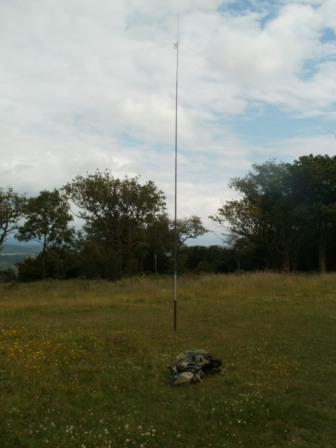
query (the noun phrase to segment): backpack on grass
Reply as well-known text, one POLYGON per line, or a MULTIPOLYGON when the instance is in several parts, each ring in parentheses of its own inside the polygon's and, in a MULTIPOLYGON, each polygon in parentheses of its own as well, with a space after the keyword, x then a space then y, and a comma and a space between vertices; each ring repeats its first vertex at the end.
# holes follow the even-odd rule
POLYGON ((197 350, 184 352, 178 355, 175 363, 170 368, 172 375, 172 385, 178 385, 188 383, 196 383, 202 381, 205 375, 219 373, 223 373, 224 370, 222 362, 218 359, 216 359, 204 350, 197 350))

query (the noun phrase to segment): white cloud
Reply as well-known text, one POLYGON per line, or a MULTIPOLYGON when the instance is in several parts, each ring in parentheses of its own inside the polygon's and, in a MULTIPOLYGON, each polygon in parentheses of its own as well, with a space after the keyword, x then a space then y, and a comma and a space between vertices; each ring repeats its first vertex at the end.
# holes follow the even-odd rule
POLYGON ((286 139, 285 138, 269 146, 263 146, 255 150, 262 154, 269 154, 269 159, 275 158, 280 161, 287 160, 291 161, 299 157, 310 154, 316 155, 320 154, 332 156, 335 155, 336 149, 336 140, 334 135, 326 130, 325 134, 309 136, 303 136, 286 139))
MULTIPOLYGON (((176 37, 176 15, 181 15, 181 55, 179 140, 182 151, 180 158, 180 214, 199 214, 205 217, 216 209, 221 202, 232 194, 226 189, 229 177, 245 173, 258 150, 235 137, 226 122, 226 117, 239 117, 249 105, 260 102, 282 108, 298 115, 333 117, 335 113, 336 83, 335 79, 336 47, 333 42, 321 42, 325 28, 336 30, 336 1, 286 1, 267 22, 267 1, 258 10, 232 13, 220 5, 233 1, 203 0, 102 0, 98 3, 91 0, 12 0, 0 2, 0 177, 1 185, 11 185, 20 190, 35 192, 42 188, 60 186, 74 175, 99 168, 110 168, 117 175, 142 173, 144 179, 153 178, 167 193, 172 191, 174 124, 175 53, 172 47, 176 37)), ((319 151, 321 140, 317 138, 298 142, 308 148, 319 151)), ((287 142, 282 148, 283 154, 292 153, 291 144, 287 142)))

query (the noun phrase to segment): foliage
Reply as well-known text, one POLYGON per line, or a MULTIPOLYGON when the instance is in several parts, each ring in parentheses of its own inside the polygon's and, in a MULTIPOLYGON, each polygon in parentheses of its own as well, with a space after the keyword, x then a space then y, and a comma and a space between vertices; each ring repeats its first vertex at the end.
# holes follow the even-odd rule
POLYGON ((297 214, 300 224, 300 230, 304 232, 311 239, 315 240, 318 253, 318 263, 320 272, 325 272, 327 268, 327 247, 332 244, 332 237, 336 229, 336 157, 324 156, 319 155, 315 156, 304 156, 295 161, 291 167, 291 181, 293 185, 293 194, 297 207, 297 214))
MULTIPOLYGON (((207 233, 207 229, 203 225, 200 217, 194 215, 188 218, 182 219, 177 221, 177 231, 178 243, 180 247, 189 239, 195 239, 207 233)), ((171 225, 173 226, 173 221, 171 225)))
MULTIPOLYGON (((336 226, 336 157, 312 156, 302 157, 290 164, 270 162, 253 166, 253 170, 244 177, 235 179, 231 182, 231 187, 240 193, 241 199, 227 201, 211 219, 225 227, 228 231, 235 249, 245 247, 254 248, 255 258, 260 260, 259 268, 281 269, 286 271, 299 269, 305 257, 301 256, 311 246, 311 254, 318 253, 319 270, 324 273, 327 262, 327 243, 335 232, 336 226)), ((313 260, 308 269, 315 269, 313 260)))
POLYGON ((138 177, 121 179, 114 178, 109 171, 97 171, 94 175, 79 176, 65 186, 65 191, 69 198, 79 209, 79 216, 84 222, 83 228, 84 232, 82 257, 91 254, 90 261, 95 260, 94 264, 105 267, 98 270, 104 278, 117 278, 125 274, 133 274, 143 270, 144 261, 150 250, 150 244, 154 243, 156 251, 161 246, 157 232, 164 229, 168 223, 165 212, 165 196, 151 180, 141 185, 138 177))
MULTIPOLYGON (((178 249, 178 272, 226 272, 247 270, 302 271, 321 271, 336 269, 336 156, 311 155, 301 157, 290 164, 271 161, 253 166, 251 171, 243 177, 232 179, 230 187, 238 192, 238 197, 223 204, 211 218, 223 228, 226 247, 199 248, 191 249, 187 242, 207 232, 199 216, 193 216, 177 220, 177 228, 166 212, 165 195, 152 181, 141 183, 139 177, 118 179, 107 170, 76 177, 60 191, 42 191, 38 196, 26 199, 11 190, 0 190, 0 248, 10 232, 23 241, 37 240, 42 243, 42 253, 35 258, 29 259, 19 266, 20 279, 59 278, 71 278, 76 277, 118 279, 122 277, 154 273, 168 274, 172 272, 175 241, 178 249), (76 232, 69 227, 74 215, 70 208, 70 202, 74 207, 80 227, 76 232)), ((1 258, 1 266, 8 265, 8 258, 1 258)))
POLYGON ((117 241, 123 237, 125 232, 129 235, 133 231, 138 230, 155 221, 156 217, 164 214, 165 204, 165 196, 151 180, 141 186, 138 177, 130 178, 126 177, 122 180, 113 177, 109 170, 103 172, 97 171, 94 175, 78 176, 63 188, 68 196, 79 209, 79 217, 85 221, 84 230, 98 239, 111 242, 117 241))
POLYGON ((0 270, 0 282, 13 282, 17 281, 18 278, 16 270, 12 267, 7 267, 9 268, 1 269, 0 270))
POLYGON ((17 237, 20 241, 27 241, 36 240, 42 243, 42 252, 46 251, 50 245, 61 246, 68 244, 72 241, 73 230, 69 228, 69 224, 73 219, 70 213, 69 205, 65 197, 56 189, 52 191, 41 191, 37 197, 32 197, 27 200, 24 210, 25 221, 23 225, 19 227, 19 231, 17 237))
POLYGON ((36 266, 36 261, 40 260, 41 264, 40 272, 43 278, 47 278, 47 270, 46 261, 48 249, 52 246, 55 248, 67 246, 72 242, 73 232, 69 225, 73 218, 70 212, 69 204, 64 196, 56 189, 50 192, 45 190, 40 192, 39 196, 29 198, 26 203, 24 209, 25 222, 18 229, 17 239, 21 241, 27 241, 36 240, 42 243, 42 251, 38 258, 34 260, 28 260, 23 264, 36 266))
POLYGON ((15 232, 18 228, 20 220, 22 218, 24 203, 25 205, 25 197, 15 192, 11 187, 6 190, 0 188, 0 252, 6 240, 9 235, 15 232))
POLYGON ((31 281, 40 280, 44 278, 64 279, 75 278, 81 275, 78 255, 75 250, 65 246, 61 247, 51 246, 44 251, 39 253, 37 256, 25 258, 22 262, 18 264, 18 277, 20 281, 31 281))
POLYGON ((232 272, 236 269, 236 265, 233 251, 231 248, 216 246, 208 246, 210 247, 202 246, 185 246, 180 252, 180 257, 183 261, 183 265, 179 269, 180 272, 192 272, 196 273, 205 272, 219 273, 228 272, 232 272))

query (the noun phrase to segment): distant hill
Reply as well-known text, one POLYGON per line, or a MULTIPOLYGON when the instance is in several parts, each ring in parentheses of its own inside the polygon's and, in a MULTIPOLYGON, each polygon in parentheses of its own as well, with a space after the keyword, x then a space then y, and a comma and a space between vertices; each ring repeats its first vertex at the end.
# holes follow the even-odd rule
POLYGON ((22 262, 25 258, 35 256, 41 251, 40 246, 36 244, 14 244, 8 243, 10 244, 5 244, 3 248, 0 252, 0 269, 6 269, 13 266, 18 263, 22 262))

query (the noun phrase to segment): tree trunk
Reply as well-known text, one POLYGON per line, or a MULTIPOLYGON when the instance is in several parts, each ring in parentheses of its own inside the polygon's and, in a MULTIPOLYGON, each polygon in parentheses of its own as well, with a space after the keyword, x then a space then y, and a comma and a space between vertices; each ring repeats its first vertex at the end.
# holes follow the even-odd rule
POLYGON ((296 272, 297 270, 297 259, 296 254, 292 260, 291 265, 291 270, 292 272, 296 272))
POLYGON ((327 260, 326 259, 326 238, 325 225, 323 222, 321 225, 319 243, 318 248, 318 252, 319 272, 321 273, 325 273, 326 271, 327 260))
POLYGON ((319 261, 319 272, 321 273, 325 273, 326 271, 326 247, 325 240, 323 239, 319 241, 318 255, 319 261))
POLYGON ((154 256, 154 271, 157 276, 158 271, 157 266, 157 253, 155 253, 154 256))
POLYGON ((288 248, 286 248, 283 254, 282 271, 288 273, 290 272, 290 258, 288 248))
POLYGON ((241 270, 241 259, 240 254, 239 252, 235 254, 236 270, 238 272, 242 271, 241 270))
POLYGON ((42 257, 42 272, 43 280, 47 279, 46 278, 46 262, 45 257, 46 253, 47 243, 46 237, 45 235, 43 240, 42 257))

